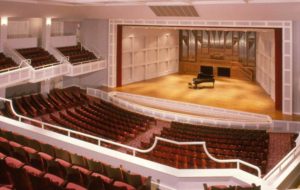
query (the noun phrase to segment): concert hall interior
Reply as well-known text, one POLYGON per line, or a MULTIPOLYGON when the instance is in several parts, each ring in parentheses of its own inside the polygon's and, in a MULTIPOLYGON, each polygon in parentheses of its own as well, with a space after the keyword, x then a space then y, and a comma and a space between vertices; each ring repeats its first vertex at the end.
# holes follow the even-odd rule
POLYGON ((0 0, 0 190, 216 190, 291 190, 300 188, 300 74, 300 13, 300 0, 113 0, 0 0))

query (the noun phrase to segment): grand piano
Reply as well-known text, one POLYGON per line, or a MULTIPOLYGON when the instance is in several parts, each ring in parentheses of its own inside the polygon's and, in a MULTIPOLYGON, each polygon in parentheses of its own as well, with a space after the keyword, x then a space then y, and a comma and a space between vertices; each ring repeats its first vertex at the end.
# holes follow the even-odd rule
POLYGON ((193 79, 192 83, 189 83, 190 86, 196 89, 197 87, 198 89, 198 84, 210 82, 214 83, 213 84, 213 88, 214 86, 215 80, 213 75, 211 75, 200 72, 199 74, 198 72, 197 78, 193 78, 193 79))

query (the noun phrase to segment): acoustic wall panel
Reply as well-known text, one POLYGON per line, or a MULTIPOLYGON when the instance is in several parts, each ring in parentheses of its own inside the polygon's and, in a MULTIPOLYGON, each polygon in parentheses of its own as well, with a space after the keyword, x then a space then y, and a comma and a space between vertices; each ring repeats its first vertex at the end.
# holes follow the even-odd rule
POLYGON ((147 53, 147 61, 151 62, 149 63, 156 62, 158 58, 158 50, 149 50, 147 53))
POLYGON ((122 46, 123 52, 126 51, 132 51, 132 39, 131 41, 130 37, 126 37, 128 38, 123 38, 122 42, 122 46))
POLYGON ((130 64, 132 61, 132 53, 130 52, 126 53, 125 52, 122 56, 122 60, 123 66, 126 66, 124 67, 129 66, 130 66, 130 64))
POLYGON ((136 65, 144 65, 145 63, 145 51, 137 51, 139 52, 135 52, 134 55, 134 60, 133 64, 136 65))
POLYGON ((133 81, 140 81, 145 79, 145 66, 144 65, 135 67, 134 66, 133 73, 135 73, 133 76, 133 81))
POLYGON ((256 80, 264 89, 271 97, 275 102, 275 47, 274 34, 273 30, 268 32, 257 32, 257 47, 256 54, 257 56, 256 71, 257 77, 256 75, 256 80))
POLYGON ((178 39, 179 35, 177 30, 165 29, 158 29, 154 27, 151 28, 147 27, 132 27, 128 26, 123 28, 122 53, 122 83, 123 85, 152 78, 169 74, 173 73, 178 71, 178 49, 179 51, 178 43, 178 39))

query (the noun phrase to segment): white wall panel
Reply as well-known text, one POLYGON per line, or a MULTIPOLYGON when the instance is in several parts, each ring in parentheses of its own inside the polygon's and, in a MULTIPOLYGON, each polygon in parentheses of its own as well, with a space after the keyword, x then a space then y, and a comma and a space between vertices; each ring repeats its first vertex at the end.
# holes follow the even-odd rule
POLYGON ((125 52, 122 56, 122 60, 123 66, 130 66, 130 65, 132 61, 132 53, 130 52, 126 53, 125 52))
POLYGON ((123 72, 122 77, 122 85, 126 84, 165 75, 179 71, 178 70, 178 30, 160 29, 140 27, 125 27, 123 31, 122 50, 123 48, 122 61, 123 72))
POLYGON ((145 79, 145 66, 143 65, 141 66, 134 67, 133 71, 135 74, 133 76, 133 81, 140 81, 145 79))
POLYGON ((135 52, 134 55, 134 60, 133 64, 136 65, 144 65, 145 63, 145 51, 138 51, 140 52, 135 52))
POLYGON ((36 37, 29 37, 27 38, 16 38, 8 39, 7 41, 7 45, 8 43, 9 47, 14 49, 25 48, 37 47, 38 45, 38 41, 36 37))
POLYGON ((275 102, 275 43, 274 32, 272 31, 267 31, 269 32, 263 31, 265 32, 257 32, 257 51, 256 76, 256 80, 262 87, 271 97, 275 102))
POLYGON ((30 34, 30 24, 29 20, 21 20, 19 21, 9 20, 8 29, 8 36, 12 38, 19 37, 28 37, 30 34))
POLYGON ((77 40, 75 35, 70 35, 72 36, 52 36, 51 39, 51 45, 54 47, 60 47, 71 46, 75 46, 77 44, 77 40))

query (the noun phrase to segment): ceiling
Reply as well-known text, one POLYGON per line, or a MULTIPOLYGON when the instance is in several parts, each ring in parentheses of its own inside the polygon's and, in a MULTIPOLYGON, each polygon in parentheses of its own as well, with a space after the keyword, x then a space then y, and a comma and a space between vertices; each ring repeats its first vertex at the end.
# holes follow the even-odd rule
MULTIPOLYGON (((300 8, 300 0, 249 0, 249 3, 243 0, 221 0, 217 1, 207 0, 199 0, 197 3, 204 3, 192 5, 198 13, 199 17, 160 17, 154 14, 150 7, 156 5, 145 4, 141 5, 137 4, 133 5, 132 3, 138 1, 134 0, 129 1, 113 0, 109 1, 111 4, 101 4, 100 1, 103 3, 109 0, 87 0, 82 2, 93 2, 97 1, 99 3, 93 4, 74 4, 75 0, 70 1, 72 0, 0 0, 0 16, 6 16, 10 18, 18 17, 21 18, 43 18, 47 17, 69 19, 151 19, 187 20, 287 20, 300 21, 300 16, 299 12, 300 8), (213 4, 203 4, 206 2, 215 3, 213 4), (117 4, 117 2, 122 2, 125 4, 117 4)), ((151 0, 151 2, 166 2, 166 0, 151 0)), ((195 3, 197 2, 194 0, 190 0, 189 3, 195 3)), ((145 0, 140 0, 139 2, 147 3, 145 0)), ((167 2, 180 2, 178 1, 170 0, 167 2)))
POLYGON ((250 4, 273 3, 299 3, 300 1, 300 0, 0 0, 0 2, 2 1, 17 2, 27 3, 42 4, 52 4, 61 5, 78 6, 82 5, 99 6, 112 6, 117 5, 115 6, 125 5, 123 6, 132 5, 186 5, 190 5, 213 4, 250 4))

